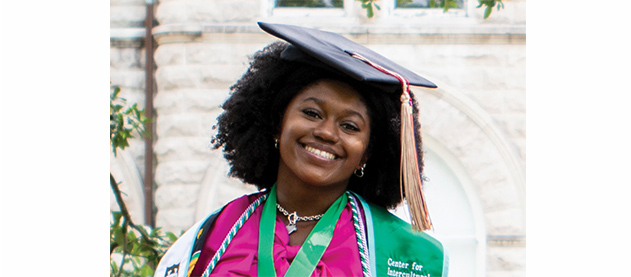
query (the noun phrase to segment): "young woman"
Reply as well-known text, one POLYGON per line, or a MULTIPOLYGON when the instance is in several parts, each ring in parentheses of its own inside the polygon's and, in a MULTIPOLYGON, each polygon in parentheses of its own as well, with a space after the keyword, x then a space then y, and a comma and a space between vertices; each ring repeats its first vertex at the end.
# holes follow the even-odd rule
MULTIPOLYGON (((343 60, 352 54, 368 54, 383 64, 383 58, 334 34, 293 26, 260 23, 264 30, 292 43, 276 42, 255 53, 248 70, 236 84, 231 87, 232 95, 223 105, 224 112, 218 119, 218 133, 213 140, 215 148, 222 148, 230 165, 230 175, 258 187, 261 192, 236 199, 194 226, 178 240, 165 256, 158 267, 157 276, 250 276, 447 276, 447 261, 442 244, 420 230, 429 228, 429 221, 415 220, 415 228, 386 211, 402 202, 402 194, 410 201, 413 191, 407 187, 401 190, 400 182, 412 182, 407 179, 402 181, 402 164, 414 158, 412 172, 419 180, 422 169, 422 153, 416 104, 412 95, 407 93, 404 80, 402 86, 387 68, 381 72, 368 60, 346 68, 350 62, 343 60), (368 82, 352 75, 367 68, 396 81, 368 82), (411 124, 408 135, 412 140, 411 156, 402 158, 402 125, 411 124), (362 53, 343 53, 340 60, 324 53, 347 43, 362 53), (401 95, 409 95, 402 100, 411 107, 410 122, 401 119, 401 95)), ((397 69, 414 78, 421 77, 402 69, 397 69)))

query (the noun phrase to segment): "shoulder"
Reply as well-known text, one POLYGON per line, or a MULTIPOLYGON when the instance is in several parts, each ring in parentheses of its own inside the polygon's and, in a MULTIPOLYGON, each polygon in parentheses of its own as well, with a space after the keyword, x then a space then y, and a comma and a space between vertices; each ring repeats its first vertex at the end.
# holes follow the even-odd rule
POLYGON ((251 204, 259 199, 264 194, 262 191, 248 195, 244 195, 229 202, 222 207, 212 213, 204 219, 196 235, 194 250, 201 250, 203 244, 211 231, 214 232, 218 232, 221 234, 226 234, 229 232, 230 228, 239 218, 242 214, 251 204), (217 227, 216 221, 219 223, 217 227))
POLYGON ((235 199, 213 212, 203 219, 197 222, 178 239, 169 249, 162 258, 156 270, 156 276, 162 276, 169 268, 176 272, 188 272, 189 268, 194 266, 201 250, 204 246, 205 241, 219 215, 225 215, 229 213, 239 213, 244 211, 252 203, 262 196, 265 192, 260 192, 240 197, 235 199))
POLYGON ((258 199, 265 194, 264 190, 263 192, 258 192, 242 196, 230 201, 217 211, 213 212, 215 213, 219 212, 223 213, 236 211, 237 212, 242 212, 247 209, 250 205, 258 199))

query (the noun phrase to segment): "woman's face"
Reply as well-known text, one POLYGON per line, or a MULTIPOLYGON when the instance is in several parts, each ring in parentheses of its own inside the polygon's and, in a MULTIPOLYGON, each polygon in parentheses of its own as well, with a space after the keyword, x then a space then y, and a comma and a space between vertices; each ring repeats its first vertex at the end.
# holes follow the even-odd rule
POLYGON ((305 184, 319 186, 341 186, 346 187, 349 179, 354 170, 360 168, 367 158, 366 150, 369 144, 370 132, 370 120, 367 109, 358 92, 348 85, 339 81, 329 80, 320 80, 306 88, 294 97, 287 107, 283 118, 279 141, 280 158, 278 179, 287 178, 293 182, 301 182, 305 184))

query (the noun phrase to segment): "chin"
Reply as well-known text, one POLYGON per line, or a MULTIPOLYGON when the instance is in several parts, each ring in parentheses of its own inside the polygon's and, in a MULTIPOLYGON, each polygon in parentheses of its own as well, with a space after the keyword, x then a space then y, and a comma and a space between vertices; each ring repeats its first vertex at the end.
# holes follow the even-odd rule
POLYGON ((337 188, 341 187, 346 188, 348 185, 350 177, 346 179, 342 180, 338 180, 324 179, 323 180, 322 175, 317 175, 315 176, 305 176, 301 178, 304 183, 314 187, 325 188, 337 188))

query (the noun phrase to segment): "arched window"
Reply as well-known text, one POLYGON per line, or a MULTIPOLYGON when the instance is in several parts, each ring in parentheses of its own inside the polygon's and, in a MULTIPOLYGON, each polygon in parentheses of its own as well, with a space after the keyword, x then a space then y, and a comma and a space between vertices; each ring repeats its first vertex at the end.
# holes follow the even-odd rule
MULTIPOLYGON (((425 165, 424 174, 430 180, 424 184, 424 190, 428 207, 435 230, 428 232, 443 243, 449 255, 449 275, 467 277, 484 276, 486 244, 482 209, 468 177, 456 159, 435 143, 424 137, 425 153, 425 165)), ((401 205, 392 213, 409 222, 409 216, 406 205, 401 205)))

